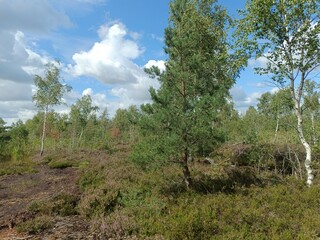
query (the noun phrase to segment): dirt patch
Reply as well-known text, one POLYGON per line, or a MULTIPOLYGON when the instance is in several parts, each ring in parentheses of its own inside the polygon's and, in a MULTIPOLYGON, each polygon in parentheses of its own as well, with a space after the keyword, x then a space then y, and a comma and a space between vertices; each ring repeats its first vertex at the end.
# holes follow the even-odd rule
MULTIPOLYGON (((5 176, 0 177, 0 239, 6 239, 5 235, 7 235, 7 239, 25 239, 23 238, 14 238, 13 235, 18 234, 13 230, 8 229, 14 228, 16 224, 23 222, 33 217, 31 212, 26 211, 31 202, 49 199, 59 194, 65 193, 75 195, 80 195, 79 189, 76 183, 79 175, 79 170, 75 168, 57 169, 50 169, 48 166, 44 165, 37 168, 37 173, 5 176)), ((71 230, 70 224, 74 223, 79 226, 79 218, 76 223, 74 219, 65 225, 71 230)), ((27 239, 37 239, 36 237, 32 238, 25 238, 27 239)))

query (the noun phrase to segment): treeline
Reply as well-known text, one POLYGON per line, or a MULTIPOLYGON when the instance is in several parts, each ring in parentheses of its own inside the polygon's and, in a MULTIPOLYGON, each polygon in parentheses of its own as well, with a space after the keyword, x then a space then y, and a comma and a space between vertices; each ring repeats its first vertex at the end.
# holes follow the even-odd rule
MULTIPOLYGON (((52 111, 48 112, 46 130, 45 150, 51 154, 63 151, 72 154, 73 151, 86 150, 105 150, 111 153, 121 145, 131 149, 130 159, 141 166, 144 170, 154 169, 162 165, 179 163, 179 154, 176 145, 168 139, 161 139, 164 130, 163 126, 154 125, 153 120, 149 114, 135 106, 131 106, 127 109, 118 109, 114 117, 110 118, 106 109, 102 110, 93 105, 90 95, 85 95, 70 107, 70 114, 62 114, 52 111), (174 157, 175 153, 178 157, 174 157)), ((277 151, 283 157, 291 153, 293 159, 291 169, 297 164, 295 157, 299 157, 300 167, 299 171, 303 171, 303 150, 299 145, 299 139, 296 134, 294 108, 288 89, 281 89, 273 93, 265 92, 258 100, 257 108, 252 106, 243 115, 235 110, 232 103, 227 103, 219 113, 219 120, 215 125, 215 133, 202 140, 198 148, 194 148, 188 152, 188 163, 195 161, 206 161, 206 159, 216 159, 219 151, 228 150, 222 154, 236 154, 240 147, 245 153, 236 164, 258 167, 258 164, 262 165, 261 158, 267 159, 272 162, 267 168, 273 170, 276 166, 274 160, 277 151), (241 163, 242 157, 248 158, 241 163), (246 153, 252 156, 244 156, 246 153)), ((35 154, 40 149, 43 123, 43 111, 39 113, 24 123, 19 121, 7 127, 1 118, 0 133, 1 161, 9 160, 14 161, 23 161, 25 157, 35 154)), ((308 81, 306 86, 312 86, 313 91, 304 91, 305 102, 303 106, 306 138, 314 147, 317 155, 319 141, 320 129, 319 119, 320 115, 320 105, 318 99, 319 93, 314 83, 308 81)), ((281 172, 285 170, 277 169, 281 172)))

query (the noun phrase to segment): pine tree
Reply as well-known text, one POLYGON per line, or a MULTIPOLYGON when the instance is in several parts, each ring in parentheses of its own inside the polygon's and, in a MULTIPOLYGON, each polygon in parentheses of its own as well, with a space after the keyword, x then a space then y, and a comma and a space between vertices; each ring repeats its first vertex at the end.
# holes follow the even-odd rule
POLYGON ((158 135, 156 139, 162 148, 170 154, 169 158, 173 161, 180 163, 183 169, 184 178, 187 188, 191 187, 192 181, 188 158, 193 154, 208 154, 216 142, 221 140, 221 135, 217 130, 216 126, 219 121, 219 113, 224 105, 228 103, 230 88, 233 84, 237 71, 229 62, 231 57, 228 53, 228 49, 226 41, 226 25, 229 19, 225 11, 212 0, 173 0, 170 5, 170 14, 169 25, 165 31, 165 51, 168 55, 168 60, 166 64, 166 71, 161 74, 159 78, 161 85, 159 90, 150 89, 153 103, 142 107, 148 119, 150 124, 158 135))

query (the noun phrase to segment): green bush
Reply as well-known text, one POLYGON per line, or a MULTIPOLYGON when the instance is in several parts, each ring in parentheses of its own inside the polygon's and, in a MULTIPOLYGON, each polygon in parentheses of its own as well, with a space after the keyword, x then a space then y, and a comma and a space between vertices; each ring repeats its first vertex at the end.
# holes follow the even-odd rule
POLYGON ((6 175, 10 175, 28 173, 32 173, 37 172, 36 168, 35 170, 36 164, 28 159, 23 159, 25 160, 15 161, 11 160, 5 161, 4 162, 0 161, 0 176, 6 175))
POLYGON ((121 204, 121 199, 122 197, 120 192, 115 190, 99 189, 94 189, 93 191, 86 193, 86 195, 81 198, 79 205, 79 210, 81 214, 87 217, 91 218, 99 216, 105 216, 111 213, 117 208, 122 205, 121 204))
POLYGON ((103 169, 96 167, 91 167, 93 168, 87 167, 89 168, 85 168, 78 182, 79 185, 81 190, 84 191, 87 189, 93 189, 99 186, 105 181, 105 177, 103 171, 103 169))
POLYGON ((44 230, 52 228, 54 223, 52 217, 46 216, 39 216, 35 218, 21 223, 17 225, 17 231, 20 232, 24 232, 30 234, 38 234, 44 231, 44 230))
POLYGON ((28 209, 32 212, 36 214, 46 215, 51 216, 57 216, 55 215, 66 216, 76 215, 78 214, 77 205, 78 207, 79 198, 78 196, 70 195, 71 194, 61 193, 63 194, 59 194, 52 198, 46 201, 40 201, 31 203, 28 209))
POLYGON ((48 166, 53 169, 64 169, 69 167, 73 167, 74 165, 74 163, 73 162, 69 160, 65 160, 61 159, 62 160, 53 160, 48 163, 48 166))

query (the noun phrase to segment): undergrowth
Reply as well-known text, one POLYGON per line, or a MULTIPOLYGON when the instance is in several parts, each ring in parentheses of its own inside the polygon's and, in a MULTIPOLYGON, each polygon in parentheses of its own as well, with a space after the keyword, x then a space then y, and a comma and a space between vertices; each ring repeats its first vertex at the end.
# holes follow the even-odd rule
POLYGON ((24 159, 22 160, 12 160, 0 161, 0 176, 6 175, 10 175, 28 173, 32 173, 36 172, 35 166, 36 168, 36 163, 28 159, 24 159))
POLYGON ((113 238, 120 239, 131 235, 143 239, 147 238, 156 239, 314 239, 320 238, 320 190, 318 186, 308 188, 300 181, 290 178, 280 177, 268 173, 258 175, 253 168, 247 167, 230 168, 197 164, 192 167, 192 174, 194 181, 193 190, 186 191, 179 166, 175 165, 170 165, 150 171, 143 171, 135 165, 118 156, 114 156, 103 164, 92 162, 83 173, 79 183, 83 193, 79 205, 79 212, 92 221, 92 230, 98 232, 101 239, 113 238))

